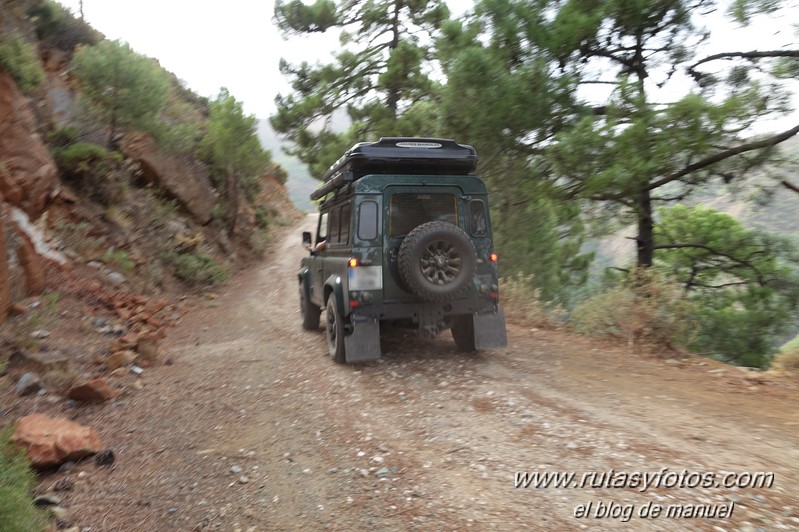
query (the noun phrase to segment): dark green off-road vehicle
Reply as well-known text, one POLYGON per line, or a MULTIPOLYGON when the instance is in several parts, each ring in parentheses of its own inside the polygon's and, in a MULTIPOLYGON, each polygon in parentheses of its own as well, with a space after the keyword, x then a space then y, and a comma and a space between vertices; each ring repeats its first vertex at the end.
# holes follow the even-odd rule
POLYGON ((321 311, 325 311, 327 340, 331 357, 338 363, 363 362, 380 358, 380 324, 409 328, 431 338, 449 327, 459 349, 467 351, 506 346, 505 315, 498 303, 498 275, 485 184, 473 174, 478 160, 474 148, 444 139, 412 138, 383 138, 378 142, 356 144, 326 172, 323 185, 310 196, 319 202, 319 222, 314 240, 310 232, 303 233, 303 242, 311 254, 302 260, 298 275, 302 325, 310 331, 319 328, 321 311))

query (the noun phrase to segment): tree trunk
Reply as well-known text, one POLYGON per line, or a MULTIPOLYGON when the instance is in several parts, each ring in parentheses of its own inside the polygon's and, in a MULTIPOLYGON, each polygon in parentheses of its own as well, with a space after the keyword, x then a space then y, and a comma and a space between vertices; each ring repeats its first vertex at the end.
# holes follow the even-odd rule
POLYGON ((653 265, 654 245, 652 206, 651 194, 649 190, 644 189, 639 193, 636 206, 638 211, 637 230, 637 265, 640 267, 648 267, 653 265))
MULTIPOLYGON (((400 16, 401 4, 399 0, 395 0, 392 24, 392 39, 389 45, 389 55, 399 46, 400 30, 400 16)), ((396 120, 399 100, 399 88, 395 85, 388 86, 388 92, 386 100, 386 105, 390 112, 392 120, 396 120)))
POLYGON ((226 215, 226 225, 228 236, 232 236, 235 231, 239 208, 238 199, 238 181, 235 173, 229 170, 227 174, 226 183, 226 202, 227 206, 226 215))

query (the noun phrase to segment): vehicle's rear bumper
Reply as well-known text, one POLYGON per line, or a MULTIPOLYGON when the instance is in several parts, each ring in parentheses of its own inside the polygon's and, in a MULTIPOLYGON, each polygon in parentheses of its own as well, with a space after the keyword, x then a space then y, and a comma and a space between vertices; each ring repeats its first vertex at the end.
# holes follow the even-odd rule
POLYGON ((351 316, 363 316, 379 320, 402 320, 409 319, 416 323, 426 323, 442 321, 449 317, 496 311, 497 305, 489 299, 472 299, 468 300, 457 300, 445 303, 417 302, 386 302, 378 304, 363 305, 351 310, 351 316))

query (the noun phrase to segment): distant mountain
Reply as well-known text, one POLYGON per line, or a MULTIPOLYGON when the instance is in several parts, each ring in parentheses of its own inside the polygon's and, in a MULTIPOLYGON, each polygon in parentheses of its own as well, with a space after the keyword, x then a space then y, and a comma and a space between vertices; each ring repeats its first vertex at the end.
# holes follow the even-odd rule
POLYGON ((290 199, 296 208, 310 213, 315 210, 315 206, 308 196, 319 186, 320 182, 309 175, 305 165, 295 157, 286 154, 283 150, 284 142, 272 128, 267 119, 258 120, 258 137, 263 147, 271 152, 273 161, 281 165, 288 172, 287 187, 290 199))

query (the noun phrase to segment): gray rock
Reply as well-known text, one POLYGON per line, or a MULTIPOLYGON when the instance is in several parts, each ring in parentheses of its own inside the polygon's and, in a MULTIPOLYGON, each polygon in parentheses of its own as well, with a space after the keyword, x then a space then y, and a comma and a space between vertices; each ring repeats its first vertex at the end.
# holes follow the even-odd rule
POLYGON ((58 506, 48 506, 48 510, 55 519, 63 520, 67 519, 69 514, 68 510, 62 507, 58 506))
POLYGON ((120 285, 124 283, 127 280, 125 276, 117 272, 112 272, 108 274, 108 277, 109 281, 116 285, 120 285))
POLYGON ((42 388, 40 378, 35 373, 27 372, 21 376, 15 387, 15 394, 18 396, 30 395, 39 392, 42 388))
POLYGON ((249 482, 250 480, 249 478, 245 476, 241 476, 238 480, 239 483, 241 484, 245 484, 249 482))
POLYGON ((385 477, 389 475, 390 471, 387 467, 381 467, 376 473, 377 476, 381 478, 385 477))
POLYGON ((243 468, 237 465, 233 465, 232 467, 231 465, 230 471, 234 474, 238 474, 242 472, 243 470, 243 468))

